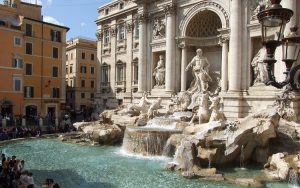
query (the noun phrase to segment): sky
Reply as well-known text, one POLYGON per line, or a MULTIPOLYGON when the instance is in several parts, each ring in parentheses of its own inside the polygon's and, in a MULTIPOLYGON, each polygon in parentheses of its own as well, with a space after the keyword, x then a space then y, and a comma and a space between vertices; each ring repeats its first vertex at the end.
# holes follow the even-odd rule
POLYGON ((67 40, 74 38, 79 36, 94 39, 96 39, 95 32, 96 34, 96 26, 95 21, 98 16, 97 8, 112 1, 113 0, 23 0, 21 1, 32 3, 36 3, 42 5, 42 13, 44 21, 56 24, 65 26, 71 28, 67 34, 67 40))

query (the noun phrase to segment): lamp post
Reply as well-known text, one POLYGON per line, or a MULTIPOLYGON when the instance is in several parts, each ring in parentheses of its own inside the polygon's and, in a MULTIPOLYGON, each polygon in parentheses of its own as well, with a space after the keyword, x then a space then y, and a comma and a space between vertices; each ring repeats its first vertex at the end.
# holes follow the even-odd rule
POLYGON ((268 80, 264 83, 267 85, 271 85, 277 88, 282 88, 287 85, 291 90, 300 90, 299 78, 300 80, 300 66, 293 66, 294 62, 296 61, 299 56, 300 46, 300 39, 296 32, 297 32, 297 27, 291 28, 291 32, 285 39, 283 34, 286 24, 290 19, 293 15, 293 11, 289 9, 283 8, 280 4, 281 0, 270 0, 271 4, 267 9, 262 11, 257 14, 258 19, 262 27, 262 43, 265 48, 267 52, 267 56, 263 62, 267 64, 268 80), (284 61, 286 66, 286 72, 283 73, 286 74, 286 79, 282 82, 277 82, 274 73, 274 65, 277 61, 274 57, 275 49, 282 44, 283 50, 283 57, 282 61, 284 61))

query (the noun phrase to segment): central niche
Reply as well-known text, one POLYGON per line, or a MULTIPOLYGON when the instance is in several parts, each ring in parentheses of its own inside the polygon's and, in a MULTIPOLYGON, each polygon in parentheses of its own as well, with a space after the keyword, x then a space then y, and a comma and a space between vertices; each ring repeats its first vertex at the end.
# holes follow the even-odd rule
POLYGON ((186 33, 186 36, 190 37, 201 38, 211 37, 216 36, 219 34, 218 29, 222 28, 222 24, 220 19, 218 15, 212 11, 206 10, 198 13, 192 18, 188 25, 186 33))

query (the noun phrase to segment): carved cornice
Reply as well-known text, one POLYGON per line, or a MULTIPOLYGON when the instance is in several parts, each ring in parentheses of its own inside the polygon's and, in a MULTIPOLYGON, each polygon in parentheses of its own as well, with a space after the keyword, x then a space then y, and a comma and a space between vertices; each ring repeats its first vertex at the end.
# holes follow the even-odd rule
POLYGON ((168 16, 176 13, 176 5, 172 3, 170 4, 164 5, 163 10, 164 8, 164 13, 168 16))

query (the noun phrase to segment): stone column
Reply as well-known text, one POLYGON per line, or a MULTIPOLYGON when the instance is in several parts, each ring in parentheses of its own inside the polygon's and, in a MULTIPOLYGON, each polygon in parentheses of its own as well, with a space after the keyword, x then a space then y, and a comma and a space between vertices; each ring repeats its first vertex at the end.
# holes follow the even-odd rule
POLYGON ((242 0, 231 0, 230 9, 231 14, 230 17, 230 30, 231 28, 230 37, 230 43, 229 41, 230 49, 230 61, 228 66, 229 70, 229 91, 235 92, 236 91, 241 91, 242 75, 241 69, 242 65, 242 37, 241 39, 242 33, 242 0))
POLYGON ((171 4, 164 6, 164 10, 166 15, 167 20, 166 27, 166 74, 165 78, 166 90, 168 92, 174 92, 175 88, 175 61, 175 50, 176 45, 175 40, 175 35, 176 27, 175 29, 176 24, 175 19, 175 5, 171 4))
POLYGON ((222 64, 221 81, 222 82, 221 85, 222 91, 224 92, 228 90, 228 39, 230 39, 226 36, 221 36, 219 44, 222 46, 222 64))
POLYGON ((146 78, 147 70, 147 61, 146 63, 147 57, 147 15, 144 13, 140 13, 139 16, 139 55, 138 74, 138 92, 143 92, 147 90, 147 76, 146 78))
POLYGON ((282 4, 281 2, 283 8, 287 8, 292 10, 294 13, 294 14, 290 20, 290 21, 291 22, 287 23, 286 28, 284 34, 284 36, 287 36, 290 32, 290 27, 295 26, 293 25, 297 25, 297 20, 298 14, 297 16, 299 9, 297 9, 297 0, 284 0, 283 2, 282 0, 282 4))
POLYGON ((180 46, 181 50, 181 92, 186 91, 186 86, 187 76, 187 72, 185 70, 188 62, 187 61, 187 48, 185 44, 184 44, 180 46))

